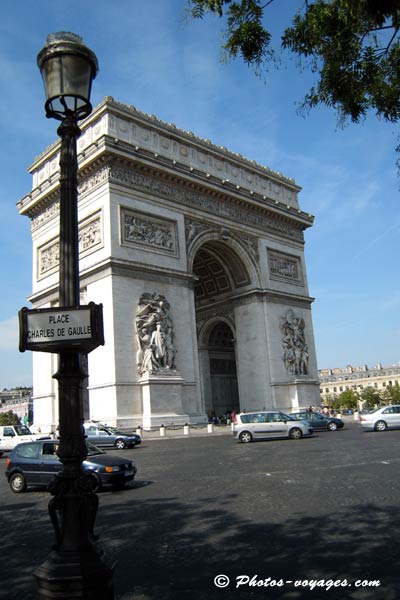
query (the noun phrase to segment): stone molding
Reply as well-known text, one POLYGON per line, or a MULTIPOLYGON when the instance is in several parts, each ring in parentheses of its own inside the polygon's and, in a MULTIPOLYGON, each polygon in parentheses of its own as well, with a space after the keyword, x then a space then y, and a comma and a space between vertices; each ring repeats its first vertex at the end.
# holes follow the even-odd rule
POLYGON ((259 265, 259 259, 258 238, 244 234, 225 227, 217 226, 215 224, 207 223, 187 218, 185 222, 185 232, 187 252, 189 256, 190 249, 200 236, 204 235, 217 233, 224 242, 231 239, 237 242, 250 256, 257 265, 259 265))
POLYGON ((38 214, 31 218, 31 231, 34 231, 39 228, 54 217, 59 215, 60 203, 59 198, 47 206, 40 212, 38 214))
POLYGON ((281 172, 276 172, 222 146, 214 145, 210 140, 201 138, 189 131, 182 130, 173 124, 164 122, 154 116, 140 111, 134 107, 116 101, 109 97, 103 102, 108 111, 107 133, 134 146, 143 147, 149 150, 177 161, 187 163, 217 177, 221 177, 233 183, 252 190, 297 207, 297 193, 300 189, 291 178, 285 177, 281 172))
POLYGON ((231 327, 233 332, 235 332, 234 303, 233 302, 229 302, 217 307, 206 308, 205 310, 199 309, 196 324, 198 338, 200 343, 205 329, 207 329, 211 322, 221 320, 226 322, 231 327))
POLYGON ((245 208, 238 205, 230 199, 216 198, 198 191, 193 191, 183 186, 151 176, 134 169, 122 168, 111 165, 103 168, 108 170, 109 180, 132 189, 153 193, 165 199, 171 200, 186 207, 190 206, 223 218, 228 218, 239 223, 249 225, 279 236, 284 236, 302 243, 304 243, 303 226, 299 224, 295 226, 294 222, 290 223, 279 219, 266 211, 256 210, 249 206, 245 208))

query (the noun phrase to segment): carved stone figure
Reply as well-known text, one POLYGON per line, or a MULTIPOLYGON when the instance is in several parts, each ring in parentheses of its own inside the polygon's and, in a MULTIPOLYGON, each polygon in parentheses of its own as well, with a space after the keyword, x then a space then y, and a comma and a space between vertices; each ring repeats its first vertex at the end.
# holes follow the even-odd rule
POLYGON ((139 374, 150 373, 154 373, 176 369, 175 361, 176 351, 174 344, 174 333, 172 320, 169 314, 170 306, 164 295, 145 293, 140 299, 136 315, 136 329, 138 341, 137 365, 139 374))
POLYGON ((283 318, 281 317, 280 328, 283 334, 282 342, 283 350, 283 359, 287 372, 292 376, 305 375, 308 373, 308 347, 305 340, 305 323, 303 318, 295 315, 292 310, 288 310, 283 318))

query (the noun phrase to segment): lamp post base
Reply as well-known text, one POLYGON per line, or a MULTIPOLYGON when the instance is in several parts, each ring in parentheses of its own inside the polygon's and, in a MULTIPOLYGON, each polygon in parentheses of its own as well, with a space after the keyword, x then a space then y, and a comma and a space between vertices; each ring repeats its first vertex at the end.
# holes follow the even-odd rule
POLYGON ((115 562, 102 556, 91 548, 90 550, 78 552, 74 551, 52 551, 45 562, 36 570, 35 575, 38 586, 38 599, 43 600, 71 600, 75 599, 90 600, 113 600, 114 596, 112 579, 115 562))

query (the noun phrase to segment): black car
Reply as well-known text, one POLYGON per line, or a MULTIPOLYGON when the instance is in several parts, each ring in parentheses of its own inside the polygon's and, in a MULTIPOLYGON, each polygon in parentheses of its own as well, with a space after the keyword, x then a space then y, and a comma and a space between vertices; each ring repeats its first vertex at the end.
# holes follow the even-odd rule
POLYGON ((341 419, 334 417, 330 417, 322 415, 316 412, 302 411, 289 415, 293 418, 297 420, 305 420, 309 422, 312 426, 314 430, 322 430, 335 431, 338 429, 343 428, 344 423, 341 419))
MULTIPOLYGON (((61 469, 62 465, 56 453, 60 441, 54 440, 44 440, 21 443, 16 446, 6 460, 6 470, 5 474, 13 492, 18 493, 24 492, 28 486, 35 486, 46 487, 61 469)), ((134 479, 136 472, 136 467, 130 459, 109 455, 89 442, 87 442, 88 455, 83 464, 84 470, 90 474, 93 479, 93 491, 97 492, 101 490, 102 486, 109 484, 116 486, 122 486, 134 479)))

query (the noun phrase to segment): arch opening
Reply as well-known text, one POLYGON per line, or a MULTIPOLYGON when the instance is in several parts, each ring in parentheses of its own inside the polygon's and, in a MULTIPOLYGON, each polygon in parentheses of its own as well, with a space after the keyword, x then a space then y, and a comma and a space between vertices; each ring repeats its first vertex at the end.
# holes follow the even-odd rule
POLYGON ((198 248, 193 260, 193 273, 197 278, 195 285, 194 294, 197 328, 199 332, 198 347, 201 385, 203 405, 209 418, 217 418, 224 417, 233 411, 240 412, 239 390, 237 370, 234 306, 242 290, 246 291, 252 282, 244 259, 227 243, 217 240, 209 240, 198 248))
POLYGON ((212 328, 209 334, 208 347, 208 354, 210 378, 210 393, 209 404, 207 412, 209 417, 222 418, 229 415, 233 411, 240 412, 236 363, 234 339, 232 329, 224 322, 217 322, 212 328))

